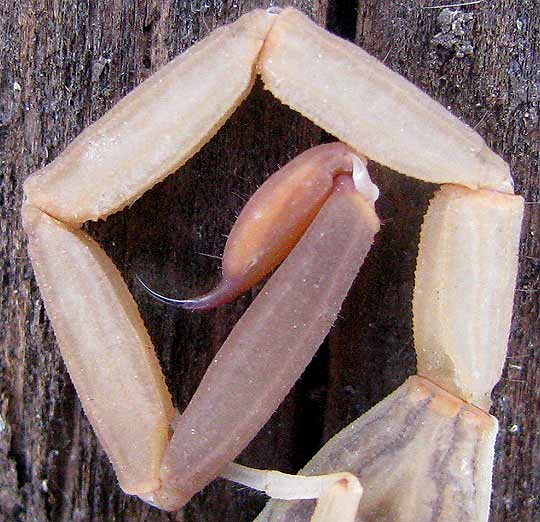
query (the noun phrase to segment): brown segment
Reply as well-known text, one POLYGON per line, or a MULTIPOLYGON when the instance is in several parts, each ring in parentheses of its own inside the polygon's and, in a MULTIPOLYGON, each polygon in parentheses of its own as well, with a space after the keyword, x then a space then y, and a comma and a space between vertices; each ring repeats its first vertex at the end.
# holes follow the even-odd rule
POLYGON ((175 423, 175 432, 164 457, 161 475, 165 487, 157 495, 158 503, 169 508, 177 508, 214 478, 225 464, 233 460, 262 427, 301 374, 331 327, 352 282, 370 247, 380 224, 372 206, 350 187, 341 186, 328 200, 300 242, 265 286, 251 306, 236 325, 210 366, 187 409, 175 423), (176 502, 175 495, 182 499, 181 503, 176 502))
POLYGON ((184 300, 176 300, 154 295, 164 302, 190 309, 205 309, 218 306, 245 292, 276 267, 289 253, 313 220, 332 190, 335 176, 344 173, 352 174, 352 150, 344 144, 337 142, 311 148, 298 156, 268 178, 249 200, 236 221, 227 240, 223 257, 223 279, 216 288, 208 293, 196 298, 184 300))

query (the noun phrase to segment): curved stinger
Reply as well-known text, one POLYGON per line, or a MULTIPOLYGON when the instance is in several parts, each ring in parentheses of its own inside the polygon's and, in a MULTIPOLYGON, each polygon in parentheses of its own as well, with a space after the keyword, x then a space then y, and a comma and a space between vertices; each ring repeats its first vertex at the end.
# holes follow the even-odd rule
POLYGON ((317 146, 305 151, 269 177, 259 188, 246 204, 235 223, 228 237, 223 256, 222 280, 212 291, 198 297, 187 299, 178 299, 165 296, 152 289, 138 277, 138 282, 152 297, 166 304, 190 310, 213 308, 228 302, 249 289, 278 266, 297 243, 332 192, 343 188, 342 174, 351 175, 355 189, 372 202, 378 198, 378 189, 371 181, 365 165, 365 158, 361 158, 346 145, 338 142, 317 146))

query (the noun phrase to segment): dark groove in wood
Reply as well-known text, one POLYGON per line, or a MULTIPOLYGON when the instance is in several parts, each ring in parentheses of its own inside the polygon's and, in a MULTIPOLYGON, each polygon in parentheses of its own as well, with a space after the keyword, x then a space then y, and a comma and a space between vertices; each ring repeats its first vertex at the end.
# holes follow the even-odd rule
POLYGON ((339 36, 348 40, 354 40, 356 35, 356 31, 359 1, 355 0, 334 0, 329 2, 327 14, 327 23, 326 28, 331 32, 339 36))

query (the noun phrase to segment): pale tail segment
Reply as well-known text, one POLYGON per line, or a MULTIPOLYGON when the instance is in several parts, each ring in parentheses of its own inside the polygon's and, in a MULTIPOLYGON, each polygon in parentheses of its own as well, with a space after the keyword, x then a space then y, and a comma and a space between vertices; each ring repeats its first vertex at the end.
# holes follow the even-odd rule
POLYGON ((490 150, 479 135, 415 86, 355 45, 331 35, 294 9, 288 8, 281 13, 267 36, 259 63, 259 70, 265 85, 277 98, 368 158, 409 176, 436 183, 454 183, 473 188, 485 188, 512 193, 512 183, 508 165, 498 156, 490 150))
POLYGON ((78 225, 88 220, 103 219, 134 201, 155 184, 180 167, 202 147, 219 129, 249 92, 255 77, 254 66, 266 35, 276 16, 261 10, 255 10, 241 17, 237 22, 219 29, 162 68, 125 97, 100 119, 81 133, 56 160, 28 179, 24 186, 29 204, 43 210, 63 222, 78 225))
MULTIPOLYGON (((448 522, 452 521, 487 522, 488 518, 494 442, 497 431, 497 421, 487 413, 456 398, 424 378, 415 376, 410 378, 393 393, 331 439, 301 472, 305 475, 321 475, 337 470, 350 472, 357 476, 364 489, 356 520, 364 522, 448 522)), ((255 522, 309 522, 314 508, 314 501, 281 501, 271 500, 255 522)))
POLYGON ((63 222, 78 225, 88 220, 102 219, 130 204, 155 184, 180 167, 214 135, 250 91, 255 77, 257 64, 266 86, 281 100, 363 154, 402 173, 429 181, 456 183, 473 188, 482 187, 509 192, 513 191, 508 166, 486 146, 481 137, 411 84, 354 45, 330 35, 293 8, 280 12, 256 10, 245 15, 233 24, 220 28, 158 71, 125 97, 104 116, 81 133, 57 159, 27 180, 25 190, 29 203, 63 222))
POLYGON ((418 374, 427 377, 455 395, 488 411, 491 403, 490 394, 501 375, 506 356, 518 262, 519 238, 524 205, 523 198, 485 190, 474 191, 456 186, 443 186, 431 202, 422 227, 417 266, 413 305, 415 347, 417 354, 418 374))
POLYGON ((74 230, 35 208, 26 207, 24 211, 24 225, 28 238, 28 247, 37 281, 63 357, 86 414, 115 469, 121 486, 126 492, 144 497, 159 486, 159 466, 170 435, 170 425, 173 415, 173 406, 151 342, 134 301, 119 272, 98 244, 80 230, 74 230))
POLYGON ((343 301, 371 245, 380 224, 372 204, 355 190, 350 176, 340 176, 337 188, 326 202, 305 234, 236 325, 208 369, 188 407, 174 423, 174 433, 164 457, 161 474, 163 489, 156 494, 156 502, 168 509, 177 509, 220 473, 224 466, 235 458, 264 425, 301 374, 333 324, 343 301))

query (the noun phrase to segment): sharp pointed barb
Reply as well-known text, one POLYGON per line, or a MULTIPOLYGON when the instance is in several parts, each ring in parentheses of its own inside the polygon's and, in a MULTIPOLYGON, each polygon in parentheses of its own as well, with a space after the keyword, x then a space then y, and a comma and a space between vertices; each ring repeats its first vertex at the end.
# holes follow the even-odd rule
POLYGON ((190 304, 193 300, 184 300, 171 298, 163 295, 150 288, 140 277, 141 276, 136 275, 135 278, 138 283, 145 291, 149 295, 155 299, 165 304, 173 306, 178 308, 191 309, 190 304))
POLYGON ((152 289, 137 275, 135 277, 139 285, 152 297, 162 303, 179 308, 192 311, 197 310, 201 310, 214 308, 231 300, 234 295, 229 290, 229 286, 226 282, 221 284, 209 293, 190 299, 177 299, 165 296, 152 289))

